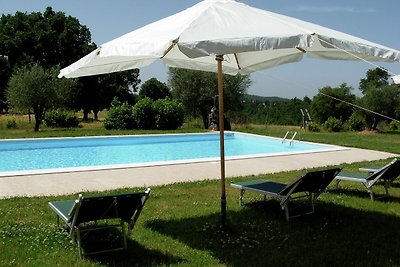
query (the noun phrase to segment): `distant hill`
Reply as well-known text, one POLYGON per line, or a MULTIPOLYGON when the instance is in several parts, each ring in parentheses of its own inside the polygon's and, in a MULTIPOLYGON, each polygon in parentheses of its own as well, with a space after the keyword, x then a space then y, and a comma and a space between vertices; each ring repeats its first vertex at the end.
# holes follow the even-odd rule
POLYGON ((246 94, 245 97, 246 100, 254 102, 267 102, 265 101, 272 102, 285 102, 290 100, 286 98, 276 97, 268 97, 253 95, 246 94))

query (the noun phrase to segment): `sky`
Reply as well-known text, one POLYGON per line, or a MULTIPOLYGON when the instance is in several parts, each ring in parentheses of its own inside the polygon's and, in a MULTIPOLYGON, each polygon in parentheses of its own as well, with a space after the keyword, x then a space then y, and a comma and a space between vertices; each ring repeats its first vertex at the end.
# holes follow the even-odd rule
MULTIPOLYGON (((239 0, 247 5, 307 21, 350 34, 400 51, 400 17, 397 12, 400 8, 400 1, 396 0, 377 1, 371 0, 338 0, 334 1, 308 0, 303 1, 287 0, 283 1, 263 0, 239 0)), ((51 6, 54 11, 60 11, 78 19, 82 25, 87 25, 92 35, 92 39, 98 46, 131 31, 135 30, 150 23, 174 14, 190 7, 201 0, 119 0, 115 1, 103 0, 0 0, 0 14, 14 14, 18 11, 30 13, 35 12, 44 12, 47 6, 51 6)), ((287 98, 302 98, 306 96, 311 98, 324 86, 336 87, 345 82, 354 88, 353 94, 360 95, 358 88, 359 80, 364 78, 367 71, 377 67, 366 62, 348 61, 333 61, 305 59, 301 62, 283 65, 251 74, 252 84, 248 90, 249 94, 264 96, 275 96, 287 98)), ((140 78, 143 82, 154 77, 163 82, 168 82, 167 68, 160 61, 140 70, 140 78)), ((384 67, 392 74, 400 74, 400 62, 393 63, 372 63, 384 67)))

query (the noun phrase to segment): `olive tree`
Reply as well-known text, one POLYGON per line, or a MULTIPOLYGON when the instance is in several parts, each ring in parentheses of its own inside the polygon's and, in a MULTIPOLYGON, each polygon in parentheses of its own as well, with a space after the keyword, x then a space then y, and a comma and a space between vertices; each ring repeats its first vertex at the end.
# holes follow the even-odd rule
POLYGON ((43 120, 46 112, 48 109, 57 105, 61 99, 75 84, 74 80, 66 79, 57 79, 58 69, 56 68, 45 69, 37 64, 30 67, 22 67, 14 72, 9 81, 7 91, 7 101, 9 106, 16 111, 33 112, 35 117, 35 122, 34 131, 39 131, 39 127, 43 120))
POLYGON ((363 111, 364 116, 368 129, 373 130, 377 130, 378 124, 382 121, 391 121, 386 118, 399 118, 398 111, 400 107, 400 87, 393 85, 387 85, 377 88, 372 85, 367 88, 366 92, 360 101, 362 106, 367 109, 375 112, 371 112, 363 111))
MULTIPOLYGON (((179 100, 184 106, 187 112, 193 115, 200 115, 203 121, 204 127, 208 128, 208 116, 212 107, 216 105, 218 93, 218 82, 216 73, 191 70, 186 69, 170 68, 169 71, 169 84, 172 89, 172 93, 175 99, 179 100)), ((241 110, 243 97, 251 83, 249 76, 245 76, 237 75, 235 76, 223 75, 224 91, 224 96, 225 110, 226 114, 241 110)))
POLYGON ((344 83, 339 86, 334 88, 327 86, 320 89, 318 94, 314 97, 311 103, 311 110, 313 117, 317 122, 322 123, 326 121, 331 117, 341 120, 342 122, 347 120, 353 112, 352 106, 346 103, 355 103, 356 97, 352 92, 352 88, 344 83))
POLYGON ((171 93, 170 90, 166 84, 159 81, 155 78, 152 78, 148 80, 141 86, 141 88, 139 92, 139 96, 142 98, 148 97, 155 101, 159 99, 164 99, 168 97, 171 97, 171 93))
POLYGON ((382 121, 388 120, 387 117, 398 118, 398 111, 400 108, 400 89, 398 86, 389 84, 389 73, 385 69, 379 68, 367 70, 366 78, 360 80, 360 89, 364 96, 361 98, 360 103, 363 107, 374 112, 362 111, 368 128, 371 130, 376 130, 379 123, 382 121))

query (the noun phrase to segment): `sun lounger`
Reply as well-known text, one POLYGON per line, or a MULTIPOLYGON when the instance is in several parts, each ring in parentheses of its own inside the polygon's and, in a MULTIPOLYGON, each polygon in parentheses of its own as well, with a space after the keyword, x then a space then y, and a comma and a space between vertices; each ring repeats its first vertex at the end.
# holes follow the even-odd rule
POLYGON ((385 195, 389 197, 389 189, 392 183, 400 174, 400 160, 394 159, 393 161, 386 165, 380 168, 376 169, 376 167, 371 167, 361 168, 361 170, 369 172, 369 174, 363 174, 361 173, 357 174, 353 174, 341 172, 336 176, 337 186, 338 187, 340 181, 344 180, 349 181, 362 183, 367 190, 370 194, 371 201, 375 199, 374 194, 372 190, 372 187, 381 182, 383 183, 385 190, 385 195))
POLYGON ((291 218, 306 214, 314 213, 314 201, 326 188, 341 170, 340 168, 333 168, 324 170, 307 172, 303 175, 289 184, 287 184, 265 180, 247 181, 245 182, 231 183, 231 186, 240 190, 239 200, 239 204, 243 206, 243 196, 245 191, 251 191, 259 193, 265 196, 269 196, 277 198, 280 200, 280 204, 285 213, 287 222, 291 218), (296 199, 303 197, 308 197, 311 205, 311 211, 310 211, 292 216, 289 215, 289 209, 288 205, 290 200, 296 199))
POLYGON ((81 195, 75 200, 70 200, 49 202, 49 207, 56 213, 58 225, 61 218, 65 224, 71 238, 78 243, 79 256, 85 255, 125 249, 127 248, 127 237, 133 228, 150 193, 150 187, 144 192, 139 192, 101 196, 89 197, 85 197, 81 195), (82 246, 82 233, 97 230, 102 230, 116 227, 121 227, 123 239, 121 247, 87 253, 84 250, 82 246))

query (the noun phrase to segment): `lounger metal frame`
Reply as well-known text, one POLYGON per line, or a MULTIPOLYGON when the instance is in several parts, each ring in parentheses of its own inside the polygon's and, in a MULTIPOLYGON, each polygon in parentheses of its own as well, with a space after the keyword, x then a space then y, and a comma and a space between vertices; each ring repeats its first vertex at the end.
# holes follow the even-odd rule
POLYGON ((134 226, 137 221, 145 203, 149 196, 151 190, 148 188, 145 192, 133 193, 131 194, 141 194, 140 203, 134 212, 132 217, 128 219, 120 217, 123 215, 118 214, 118 201, 121 197, 130 195, 128 194, 114 195, 102 196, 98 197, 99 199, 107 197, 113 199, 113 200, 108 207, 103 207, 102 215, 98 218, 85 220, 81 222, 80 219, 80 213, 82 205, 85 205, 85 200, 96 201, 96 197, 85 198, 80 194, 74 202, 68 201, 48 202, 49 206, 56 214, 58 227, 60 227, 60 219, 64 222, 71 238, 73 240, 77 242, 79 256, 83 256, 107 252, 117 251, 127 249, 127 238, 130 234, 134 226), (88 252, 85 251, 82 244, 82 240, 86 234, 92 231, 108 229, 111 228, 120 228, 122 235, 122 243, 120 247, 96 251, 88 252), (58 203, 66 204, 72 206, 68 213, 61 209, 58 203), (119 223, 114 223, 115 219, 119 219, 119 223), (113 221, 113 223, 109 223, 109 219, 113 221), (98 224, 101 220, 102 224, 98 224))
POLYGON ((381 168, 375 169, 377 168, 360 168, 360 170, 368 171, 369 175, 365 175, 344 173, 340 173, 335 177, 336 183, 336 188, 339 188, 340 181, 345 181, 358 182, 362 184, 368 192, 372 201, 376 199, 389 196, 389 188, 391 187, 391 183, 400 175, 400 159, 395 159, 389 163, 381 168), (372 189, 377 183, 382 183, 385 191, 385 195, 381 197, 376 197, 372 189))
POLYGON ((298 217, 304 215, 315 213, 315 207, 314 202, 318 197, 326 188, 328 185, 341 170, 341 167, 327 170, 308 172, 290 184, 284 184, 282 183, 264 180, 254 181, 250 181, 243 183, 231 183, 231 186, 239 189, 239 205, 243 206, 243 198, 245 191, 250 191, 262 194, 265 198, 269 196, 279 199, 282 210, 284 210, 286 220, 288 221, 292 218, 298 217), (289 212, 289 201, 300 198, 308 198, 310 205, 310 210, 302 213, 291 216, 289 212), (273 190, 268 191, 257 188, 256 185, 262 184, 268 183, 278 187, 273 190), (316 177, 313 185, 308 183, 314 182, 309 178, 316 177))

